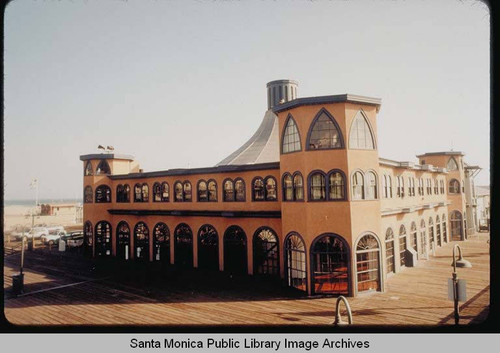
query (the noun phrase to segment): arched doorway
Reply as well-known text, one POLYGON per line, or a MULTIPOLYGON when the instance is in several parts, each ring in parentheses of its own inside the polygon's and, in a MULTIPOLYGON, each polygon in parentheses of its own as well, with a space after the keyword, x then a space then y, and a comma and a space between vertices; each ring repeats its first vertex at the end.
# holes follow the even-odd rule
POLYGON ((130 229, 128 223, 122 220, 118 225, 116 230, 117 238, 116 257, 120 260, 129 260, 130 244, 130 229))
POLYGON ((271 228, 265 227, 260 227, 255 233, 253 239, 253 254, 254 274, 259 275, 279 276, 279 241, 277 235, 271 228))
POLYGON ((201 268, 211 270, 219 270, 219 251, 218 234, 216 230, 212 225, 207 224, 202 226, 201 226, 198 232, 198 268, 201 268))
POLYGON ((347 244, 341 236, 334 234, 323 234, 316 238, 313 243, 311 249, 312 283, 312 293, 319 293, 345 295, 349 295, 350 291, 349 284, 349 252, 347 244))
POLYGON ((92 224, 88 221, 86 221, 84 227, 84 237, 83 252, 85 257, 92 257, 93 255, 93 233, 92 224))
POLYGON ((224 235, 224 270, 236 274, 248 274, 247 257, 247 244, 246 235, 242 229, 238 226, 234 225, 227 229, 224 235))
POLYGON ((111 256, 112 243, 111 242, 112 236, 112 232, 110 223, 106 221, 101 221, 97 223, 95 231, 95 242, 96 240, 95 248, 95 252, 97 257, 102 257, 111 256))
POLYGON ((145 262, 149 261, 149 229, 144 222, 140 222, 135 225, 134 231, 134 246, 135 250, 134 254, 136 260, 141 261, 145 261, 145 262))
POLYGON ((357 292, 370 291, 380 291, 381 286, 380 277, 380 246, 376 237, 371 234, 365 234, 358 242, 356 248, 356 260, 357 282, 357 292))
POLYGON ((153 232, 154 237, 153 239, 154 243, 153 250, 153 261, 159 261, 165 264, 170 264, 170 232, 168 227, 164 222, 160 222, 155 225, 153 232))
POLYGON ((386 272, 387 274, 396 272, 395 271, 395 260, 394 239, 394 234, 392 228, 388 228, 386 232, 385 246, 386 248, 386 272))
POLYGON ((174 252, 174 256, 175 264, 181 267, 188 268, 193 267, 193 236, 191 228, 185 223, 180 223, 176 228, 174 233, 175 237, 174 252))
POLYGON ((450 216, 451 238, 452 241, 459 241, 463 240, 463 227, 462 214, 458 211, 453 211, 450 216))
POLYGON ((285 258, 286 274, 286 278, 288 286, 296 288, 303 291, 307 291, 307 279, 306 256, 306 250, 304 242, 299 234, 293 233, 288 235, 284 243, 285 258))

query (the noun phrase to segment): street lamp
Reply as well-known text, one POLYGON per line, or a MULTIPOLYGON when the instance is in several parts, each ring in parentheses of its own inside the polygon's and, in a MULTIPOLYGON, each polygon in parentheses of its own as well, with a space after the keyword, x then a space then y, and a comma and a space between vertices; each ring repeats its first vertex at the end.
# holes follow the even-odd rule
POLYGON ((454 311, 455 325, 459 325, 459 310, 458 299, 459 301, 458 294, 458 277, 456 271, 457 267, 462 268, 470 268, 472 267, 471 263, 463 258, 461 249, 459 245, 455 243, 453 250, 453 260, 452 264, 453 268, 452 278, 453 284, 453 289, 454 311), (458 262, 456 259, 455 249, 458 248, 459 256, 458 262))

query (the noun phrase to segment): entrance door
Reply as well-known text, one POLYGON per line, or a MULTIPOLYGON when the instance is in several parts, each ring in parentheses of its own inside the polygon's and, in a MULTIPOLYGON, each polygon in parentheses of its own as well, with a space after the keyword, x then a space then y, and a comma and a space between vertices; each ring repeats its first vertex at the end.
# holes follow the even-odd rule
POLYGON ((463 240, 462 216, 460 212, 458 211, 453 211, 450 218, 451 234, 451 240, 454 241, 459 241, 463 240))

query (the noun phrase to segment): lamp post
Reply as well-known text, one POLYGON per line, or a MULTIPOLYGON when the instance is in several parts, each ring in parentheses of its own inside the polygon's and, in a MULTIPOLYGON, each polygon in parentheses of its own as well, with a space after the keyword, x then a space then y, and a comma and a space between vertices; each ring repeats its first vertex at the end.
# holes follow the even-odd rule
POLYGON ((453 289, 454 311, 455 325, 459 325, 459 309, 458 300, 459 302, 458 293, 458 276, 456 271, 457 267, 462 268, 470 268, 472 267, 471 263, 463 258, 461 249, 459 245, 455 243, 453 250, 453 263, 452 261, 453 271, 452 275, 453 289), (456 259, 455 251, 458 247, 459 257, 458 262, 456 259))

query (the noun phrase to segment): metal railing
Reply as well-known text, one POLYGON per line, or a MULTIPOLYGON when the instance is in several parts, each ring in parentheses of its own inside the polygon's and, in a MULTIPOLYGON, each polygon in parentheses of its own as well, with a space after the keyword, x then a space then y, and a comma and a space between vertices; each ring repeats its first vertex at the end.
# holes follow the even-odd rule
POLYGON ((349 304, 347 300, 344 296, 339 296, 336 301, 336 309, 335 320, 332 325, 339 326, 346 325, 350 325, 353 323, 352 312, 349 304), (341 301, 343 301, 347 311, 348 318, 348 322, 343 321, 339 310, 341 301))

